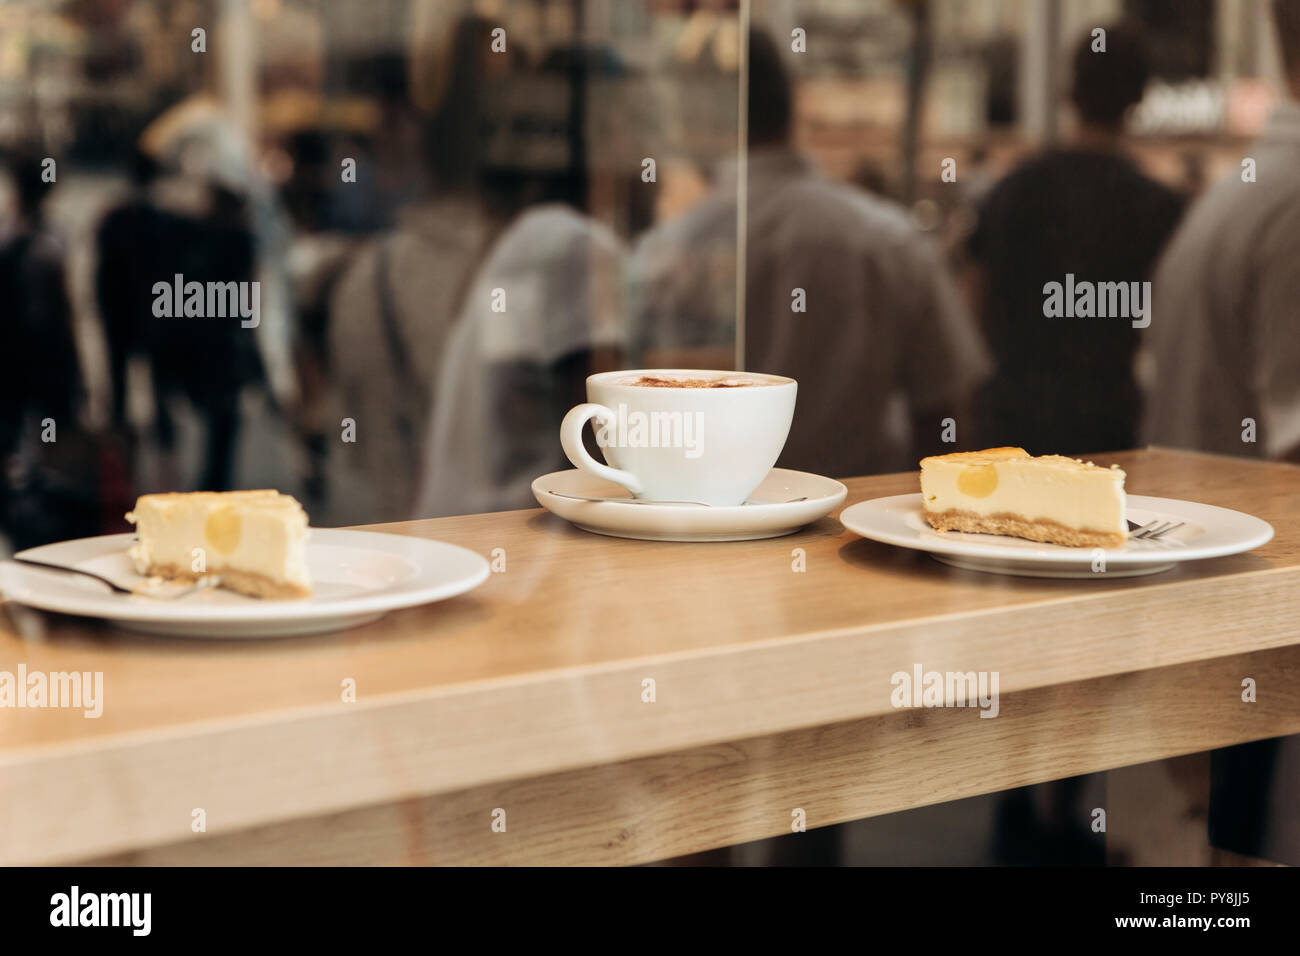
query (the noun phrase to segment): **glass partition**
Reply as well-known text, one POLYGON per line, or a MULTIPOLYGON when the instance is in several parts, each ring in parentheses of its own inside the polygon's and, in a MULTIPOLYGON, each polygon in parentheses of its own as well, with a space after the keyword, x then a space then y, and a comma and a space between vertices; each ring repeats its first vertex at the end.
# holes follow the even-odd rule
MULTIPOLYGON (((1241 0, 1174 5, 1148 0, 1053 3, 770 0, 708 4, 598 0, 391 0, 362 4, 282 0, 11 3, 0 6, 0 137, 10 169, 6 233, 40 239, 46 294, 28 297, 28 319, 46 330, 28 335, 5 446, 31 486, 61 502, 67 526, 13 530, 15 543, 113 528, 136 492, 271 486, 297 494, 320 524, 350 524, 530 506, 532 478, 568 466, 556 436, 563 411, 584 399, 587 374, 612 368, 745 368, 799 379, 799 407, 781 465, 840 476, 913 468, 918 455, 968 440, 1077 454, 1139 443, 1144 366, 1136 332, 1028 333, 1007 312, 1035 305, 1050 262, 1035 263, 1023 288, 1016 278, 1036 214, 1020 199, 978 211, 999 180, 1035 151, 1096 133, 1080 116, 1071 73, 1078 43, 1099 26, 1122 27, 1108 63, 1121 64, 1132 29, 1140 31, 1146 73, 1126 112, 1123 149, 1166 194, 1146 193, 1151 229, 1116 267, 1144 274, 1187 199, 1238 162, 1281 88, 1266 4, 1241 0), (64 429, 57 455, 38 435, 46 417, 64 429), (1077 380, 1040 369, 1081 354, 1077 380), (1114 403, 1089 402, 1087 383, 1108 382, 1114 403)), ((1059 211, 1095 207, 1082 184, 1064 189, 1059 211)))
POLYGON ((559 417, 582 398, 588 373, 647 363, 732 368, 735 356, 735 202, 713 214, 705 252, 673 234, 685 213, 735 187, 739 75, 737 10, 658 2, 382 0, 357 5, 296 0, 211 0, 184 3, 7 3, 0 7, 0 139, 11 175, 2 214, 8 233, 48 239, 48 297, 30 303, 30 384, 19 387, 5 449, 26 463, 30 511, 57 510, 68 517, 48 526, 12 518, 13 546, 116 529, 137 492, 274 487, 300 497, 317 525, 343 525, 533 505, 531 479, 568 465, 558 440, 559 417), (59 455, 40 441, 39 422, 58 421, 59 455))

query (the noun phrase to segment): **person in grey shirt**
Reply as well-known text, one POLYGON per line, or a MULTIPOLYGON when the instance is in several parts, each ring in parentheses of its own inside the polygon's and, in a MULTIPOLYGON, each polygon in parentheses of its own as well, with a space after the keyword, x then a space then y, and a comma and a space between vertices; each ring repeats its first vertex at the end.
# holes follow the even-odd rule
MULTIPOLYGON (((1233 455, 1300 461, 1300 101, 1300 0, 1275 0, 1273 9, 1288 87, 1261 137, 1243 158, 1243 168, 1213 186, 1186 216, 1156 271, 1149 341, 1155 373, 1147 404, 1146 437, 1152 442, 1233 455), (1248 176, 1246 159, 1253 160, 1255 177, 1248 176)), ((1212 846, 1293 865, 1300 864, 1300 735, 1254 742, 1216 751, 1211 760, 1209 835, 1212 846)))
POLYGON ((1216 184, 1194 205, 1175 234, 1156 270, 1147 350, 1153 365, 1143 437, 1149 442, 1240 456, 1300 460, 1300 239, 1300 3, 1280 0, 1273 5, 1288 88, 1262 135, 1243 158, 1243 166, 1216 184))
POLYGON ((416 516, 419 470, 425 449, 443 356, 472 281, 502 224, 501 206, 510 206, 488 176, 487 118, 493 97, 499 97, 518 66, 490 51, 495 21, 469 15, 457 19, 445 41, 445 53, 432 65, 417 57, 412 69, 442 66, 441 97, 426 121, 424 153, 432 188, 426 200, 403 209, 392 231, 379 236, 356 254, 331 292, 328 340, 329 366, 336 397, 335 420, 355 426, 351 440, 332 442, 330 516, 339 523, 387 522, 416 516))
POLYGON ((584 401, 586 375, 606 368, 623 350, 623 326, 616 295, 623 267, 624 246, 612 230, 565 203, 548 202, 530 208, 499 236, 476 275, 441 356, 415 513, 440 516, 532 507, 531 483, 537 477, 569 466, 558 438, 560 422, 569 408, 584 401))
MULTIPOLYGON (((790 435, 778 465, 837 477, 914 468, 919 454, 958 450, 941 440, 944 418, 956 418, 959 441, 966 439, 964 401, 991 367, 983 343, 959 298, 941 256, 901 207, 821 175, 791 144, 792 92, 778 51, 769 37, 756 31, 750 35, 748 214, 744 325, 746 369, 797 378, 800 390, 790 435)), ((737 179, 734 163, 719 171, 715 191, 680 218, 654 229, 638 246, 629 272, 633 361, 654 365, 659 357, 715 354, 735 338, 737 179)))

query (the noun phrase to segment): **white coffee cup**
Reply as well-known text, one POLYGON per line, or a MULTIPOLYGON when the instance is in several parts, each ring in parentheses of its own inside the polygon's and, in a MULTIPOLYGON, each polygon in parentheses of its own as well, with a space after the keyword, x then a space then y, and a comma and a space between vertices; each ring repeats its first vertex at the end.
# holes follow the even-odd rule
POLYGON ((795 405, 797 384, 793 379, 760 373, 681 369, 651 369, 600 373, 587 378, 587 402, 570 410, 561 424, 561 441, 566 454, 575 467, 627 488, 636 498, 654 501, 696 501, 715 506, 742 505, 775 464, 787 438, 795 405), (583 426, 592 419, 598 441, 608 464, 596 461, 583 446, 583 426), (710 387, 636 385, 645 379, 672 382, 708 382, 710 387))

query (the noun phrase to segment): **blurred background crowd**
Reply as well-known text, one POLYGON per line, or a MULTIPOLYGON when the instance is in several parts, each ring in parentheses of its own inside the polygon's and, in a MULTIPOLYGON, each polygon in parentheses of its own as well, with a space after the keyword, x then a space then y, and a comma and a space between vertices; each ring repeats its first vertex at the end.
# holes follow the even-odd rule
POLYGON ((123 529, 121 515, 142 491, 274 487, 298 496, 319 526, 532 506, 531 479, 565 466, 557 425, 592 371, 622 367, 752 368, 800 379, 799 409, 781 465, 837 476, 912 468, 921 453, 1002 444, 1082 456, 1154 442, 1281 459, 1300 448, 1297 249, 1300 233, 1300 2, 1257 0, 392 0, 6 0, 0 9, 0 321, 3 325, 0 525, 9 547, 123 529), (1043 285, 1071 276, 1094 282, 1156 282, 1148 328, 1120 318, 1045 318, 1043 285), (156 316, 155 282, 259 282, 260 320, 156 316), (957 446, 942 441, 944 420, 955 422, 957 446))

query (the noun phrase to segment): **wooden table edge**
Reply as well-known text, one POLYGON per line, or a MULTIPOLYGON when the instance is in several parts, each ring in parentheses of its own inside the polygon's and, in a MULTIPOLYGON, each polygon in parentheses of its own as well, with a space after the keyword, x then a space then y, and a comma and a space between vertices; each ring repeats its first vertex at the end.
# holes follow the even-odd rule
MULTIPOLYGON (((1144 611, 1157 611, 1155 632, 1183 628, 1189 639, 1147 659, 1139 643, 1128 654, 1104 655, 1066 682, 1015 674, 1001 692, 1011 694, 1296 644, 1294 629, 1282 620, 1300 618, 1300 568, 1276 568, 1090 595, 1051 598, 1021 606, 784 636, 735 647, 682 652, 395 694, 368 703, 326 706, 192 724, 164 731, 142 731, 106 740, 10 752, 0 760, 0 801, 20 820, 26 812, 65 821, 56 834, 10 829, 0 839, 0 863, 126 849, 170 842, 189 821, 175 814, 186 806, 233 804, 237 810, 212 820, 213 833, 268 823, 632 760, 734 740, 779 735, 815 727, 890 715, 882 680, 903 661, 873 661, 869 685, 882 691, 871 699, 852 681, 808 688, 797 679, 810 651, 821 654, 821 669, 842 675, 871 655, 868 643, 888 637, 936 670, 967 669, 953 653, 973 624, 984 637, 1001 630, 1003 640, 1030 639, 1055 608, 1071 605, 1065 624, 1053 621, 1048 658, 1127 619, 1137 600, 1150 602, 1144 611), (636 696, 644 672, 693 702, 647 710, 636 696), (537 723, 531 732, 496 739, 490 734, 461 739, 447 730, 472 715, 475 724, 511 731, 518 722, 537 723), (129 801, 78 802, 76 794, 94 794, 106 778, 131 791, 129 801), (336 777, 310 758, 326 741, 347 773, 336 777), (1290 615, 1251 615, 1242 608, 1271 609, 1273 599, 1291 607, 1290 615), (259 788, 265 799, 247 802, 248 788, 259 788)), ((1136 613, 1133 626, 1151 628, 1151 618, 1136 613)))

